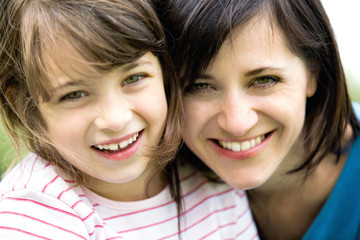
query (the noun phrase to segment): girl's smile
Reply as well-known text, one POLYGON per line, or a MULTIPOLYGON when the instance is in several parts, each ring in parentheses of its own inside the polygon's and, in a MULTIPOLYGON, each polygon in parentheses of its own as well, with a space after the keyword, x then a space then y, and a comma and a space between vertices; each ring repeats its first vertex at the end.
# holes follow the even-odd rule
POLYGON ((101 144, 97 144, 91 147, 98 153, 98 154, 107 159, 114 161, 118 161, 126 159, 131 157, 135 154, 139 147, 141 143, 142 131, 136 133, 129 137, 125 137, 121 139, 108 141, 101 144))
POLYGON ((136 184, 145 184, 144 179, 155 173, 148 170, 153 168, 152 149, 156 148, 163 133, 167 116, 167 103, 163 83, 162 70, 158 59, 151 53, 147 53, 134 62, 117 67, 109 72, 92 76, 87 72, 87 68, 81 65, 74 71, 67 71, 65 75, 60 69, 53 69, 53 87, 49 101, 40 102, 39 107, 47 127, 49 139, 56 145, 58 150, 65 159, 82 171, 91 179, 97 182, 102 182, 102 187, 116 183, 128 184, 135 188, 143 189, 144 187, 136 184))

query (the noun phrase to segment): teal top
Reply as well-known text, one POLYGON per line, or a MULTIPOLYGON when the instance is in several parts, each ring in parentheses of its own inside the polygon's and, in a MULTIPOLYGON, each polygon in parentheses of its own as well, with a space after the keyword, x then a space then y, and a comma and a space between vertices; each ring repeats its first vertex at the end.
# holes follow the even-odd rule
MULTIPOLYGON (((352 146, 342 172, 332 192, 318 215, 302 239, 307 240, 360 240, 360 136, 358 136, 352 146)), ((354 109, 359 120, 360 118, 360 104, 354 103, 354 109)))

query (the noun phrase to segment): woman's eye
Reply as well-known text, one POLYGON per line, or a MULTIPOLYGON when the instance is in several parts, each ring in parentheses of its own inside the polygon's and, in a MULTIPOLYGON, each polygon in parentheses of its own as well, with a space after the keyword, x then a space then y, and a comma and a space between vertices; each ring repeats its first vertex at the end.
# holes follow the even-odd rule
POLYGON ((195 83, 191 85, 186 88, 186 92, 189 93, 198 93, 206 91, 211 89, 213 87, 210 84, 206 83, 195 83))
POLYGON ((206 89, 210 87, 210 85, 206 83, 197 83, 196 85, 195 83, 193 87, 197 90, 202 90, 206 89))
POLYGON ((261 77, 254 80, 253 85, 255 85, 263 87, 270 87, 278 83, 279 82, 279 78, 271 76, 264 76, 266 77, 261 77))
POLYGON ((85 96, 86 94, 84 92, 80 91, 75 91, 73 92, 72 92, 68 94, 67 94, 60 99, 61 101, 68 100, 74 100, 79 99, 85 96))
POLYGON ((122 84, 125 85, 129 85, 134 84, 146 77, 146 75, 144 74, 136 74, 138 75, 133 75, 125 79, 124 83, 122 84))

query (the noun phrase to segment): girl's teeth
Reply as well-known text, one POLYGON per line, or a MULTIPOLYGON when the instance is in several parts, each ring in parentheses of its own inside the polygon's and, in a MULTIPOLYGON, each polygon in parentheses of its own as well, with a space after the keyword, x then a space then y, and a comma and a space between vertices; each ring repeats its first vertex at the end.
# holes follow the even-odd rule
POLYGON ((136 134, 128 139, 128 140, 123 141, 118 144, 114 144, 100 145, 96 145, 96 149, 97 148, 100 150, 106 150, 115 151, 119 150, 119 148, 121 149, 126 147, 130 144, 136 141, 139 135, 139 133, 136 134))
MULTIPOLYGON (((129 144, 129 140, 121 142, 120 143, 120 148, 124 148, 125 147, 129 144)), ((132 139, 131 138, 131 140, 132 140, 132 139)))
POLYGON ((118 149, 118 144, 110 144, 106 147, 108 147, 108 149, 114 151, 118 149))
POLYGON ((265 138, 265 134, 261 136, 257 137, 250 140, 239 142, 233 142, 219 141, 219 145, 225 149, 226 149, 237 152, 240 151, 245 151, 250 149, 261 143, 265 138))

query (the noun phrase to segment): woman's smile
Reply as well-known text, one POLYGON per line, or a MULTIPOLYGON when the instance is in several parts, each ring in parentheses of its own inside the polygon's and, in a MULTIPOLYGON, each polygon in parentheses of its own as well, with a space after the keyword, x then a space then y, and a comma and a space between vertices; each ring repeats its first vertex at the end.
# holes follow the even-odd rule
POLYGON ((247 140, 239 141, 232 141, 216 140, 212 141, 214 147, 217 152, 224 157, 229 158, 235 160, 242 160, 250 158, 255 156, 261 152, 267 145, 271 139, 273 132, 261 135, 247 140))

